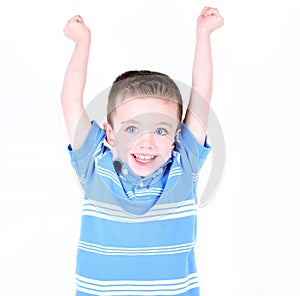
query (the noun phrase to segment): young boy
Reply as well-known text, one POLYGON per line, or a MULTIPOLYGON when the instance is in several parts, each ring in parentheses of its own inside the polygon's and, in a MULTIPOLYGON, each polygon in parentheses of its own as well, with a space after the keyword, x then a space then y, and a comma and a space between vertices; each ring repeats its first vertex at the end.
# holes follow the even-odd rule
POLYGON ((224 23, 217 9, 205 7, 198 18, 196 46, 191 97, 183 122, 181 122, 182 112, 182 100, 178 86, 166 75, 158 72, 144 71, 130 71, 122 74, 115 80, 110 91, 107 109, 107 120, 102 129, 95 121, 91 122, 83 108, 83 92, 85 83, 91 35, 80 16, 73 17, 67 24, 64 30, 65 35, 76 43, 74 52, 66 72, 61 99, 65 120, 70 141, 69 148, 72 164, 78 175, 85 194, 80 238, 77 261, 77 295, 199 295, 199 285, 195 263, 194 249, 196 233, 196 188, 199 171, 210 149, 206 142, 206 125, 212 89, 212 68, 210 38, 210 33, 224 23), (110 147, 115 147, 118 157, 113 159, 110 147))

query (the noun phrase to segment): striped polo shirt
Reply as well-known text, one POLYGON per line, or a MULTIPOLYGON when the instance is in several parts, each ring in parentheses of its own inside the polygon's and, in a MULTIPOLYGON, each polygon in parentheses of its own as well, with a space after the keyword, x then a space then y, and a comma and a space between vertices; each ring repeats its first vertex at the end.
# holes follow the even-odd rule
POLYGON ((80 239, 78 249, 76 275, 77 296, 100 295, 120 296, 173 295, 199 295, 199 284, 196 267, 194 249, 196 234, 196 225, 197 203, 196 196, 198 177, 198 173, 210 150, 207 144, 203 146, 199 144, 184 124, 176 139, 176 146, 170 159, 159 169, 151 175, 143 178, 135 175, 128 166, 117 159, 113 160, 112 152, 105 142, 106 133, 94 121, 83 146, 76 150, 69 149, 72 164, 79 178, 84 194, 80 239))

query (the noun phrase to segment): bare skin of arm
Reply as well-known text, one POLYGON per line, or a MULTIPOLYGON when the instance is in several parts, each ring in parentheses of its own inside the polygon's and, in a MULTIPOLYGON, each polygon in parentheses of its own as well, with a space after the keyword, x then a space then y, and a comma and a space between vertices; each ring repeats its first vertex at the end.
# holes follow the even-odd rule
POLYGON ((200 144, 204 144, 206 136, 206 129, 209 112, 209 107, 212 95, 213 74, 212 57, 210 36, 212 32, 223 25, 224 21, 216 8, 205 7, 198 18, 197 23, 197 39, 195 51, 192 79, 192 88, 190 100, 184 121, 187 126, 200 144))
POLYGON ((84 110, 83 103, 83 96, 86 79, 88 61, 91 39, 91 33, 84 23, 83 19, 79 16, 76 16, 69 20, 64 29, 64 35, 74 41, 75 45, 74 51, 66 71, 61 96, 61 100, 67 131, 72 148, 75 149, 79 148, 83 143, 87 135, 90 128, 90 121, 84 110))

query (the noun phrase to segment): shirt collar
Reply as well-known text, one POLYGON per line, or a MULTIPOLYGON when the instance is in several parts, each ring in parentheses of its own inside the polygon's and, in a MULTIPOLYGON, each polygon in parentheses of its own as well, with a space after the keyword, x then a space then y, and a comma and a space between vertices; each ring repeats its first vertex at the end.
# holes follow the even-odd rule
POLYGON ((167 161, 157 170, 152 174, 148 176, 145 177, 137 176, 126 163, 122 162, 119 158, 116 158, 113 163, 116 171, 120 178, 121 179, 130 183, 133 185, 148 186, 155 183, 156 182, 161 179, 165 172, 168 165, 168 164, 172 162, 171 158, 167 161))

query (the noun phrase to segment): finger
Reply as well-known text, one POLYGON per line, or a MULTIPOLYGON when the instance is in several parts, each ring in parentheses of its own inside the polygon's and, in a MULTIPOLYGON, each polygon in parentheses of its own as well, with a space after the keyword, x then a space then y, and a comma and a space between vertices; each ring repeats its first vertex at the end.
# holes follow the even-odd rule
POLYGON ((211 8, 209 12, 210 13, 212 14, 210 15, 215 15, 220 16, 220 14, 217 8, 211 8))
POLYGON ((69 22, 76 21, 77 17, 77 15, 73 16, 70 20, 69 18, 69 22))
POLYGON ((210 16, 215 15, 215 10, 214 9, 210 7, 205 13, 205 16, 210 16))
POLYGON ((79 14, 77 17, 77 22, 84 23, 83 19, 79 14))
POLYGON ((78 22, 82 23, 83 21, 82 17, 80 15, 76 15, 70 19, 69 22, 78 22))
POLYGON ((223 21, 221 22, 224 22, 223 18, 219 12, 217 8, 212 8, 212 15, 217 17, 223 21))
POLYGON ((205 15, 206 13, 210 8, 211 7, 204 7, 201 12, 201 15, 205 15))

